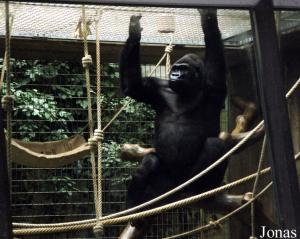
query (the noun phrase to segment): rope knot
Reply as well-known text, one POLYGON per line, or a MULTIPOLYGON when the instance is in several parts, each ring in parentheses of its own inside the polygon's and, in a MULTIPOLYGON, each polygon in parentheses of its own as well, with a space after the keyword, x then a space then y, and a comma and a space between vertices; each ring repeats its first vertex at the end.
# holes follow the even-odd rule
POLYGON ((95 148, 96 147, 98 142, 97 141, 95 138, 96 137, 92 137, 88 139, 88 144, 91 148, 95 148))
POLYGON ((171 45, 169 45, 165 47, 165 53, 166 53, 170 54, 173 50, 173 46, 171 45))
POLYGON ((82 60, 82 64, 84 68, 88 68, 93 62, 92 63, 92 59, 91 55, 87 55, 83 57, 82 60))
POLYGON ((215 228, 220 229, 222 229, 222 225, 217 221, 215 221, 211 220, 210 222, 209 220, 209 225, 210 225, 215 228))
POLYGON ((13 96, 7 95, 6 95, 2 98, 1 105, 2 103, 2 108, 6 111, 11 111, 13 110, 14 100, 13 96))
POLYGON ((96 239, 101 239, 103 237, 104 233, 104 226, 102 222, 100 220, 99 223, 98 221, 94 227, 93 226, 93 231, 95 235, 96 239))
POLYGON ((95 129, 94 134, 94 139, 98 142, 103 141, 104 137, 104 133, 103 130, 99 129, 95 129))

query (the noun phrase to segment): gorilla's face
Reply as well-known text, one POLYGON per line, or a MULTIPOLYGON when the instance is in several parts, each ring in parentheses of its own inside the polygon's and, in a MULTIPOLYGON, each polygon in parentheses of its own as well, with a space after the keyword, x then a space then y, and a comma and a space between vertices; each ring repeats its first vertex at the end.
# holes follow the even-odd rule
POLYGON ((190 95, 199 92, 203 84, 203 63, 201 59, 195 54, 187 54, 180 59, 172 66, 169 77, 170 78, 169 83, 169 87, 179 95, 190 95))

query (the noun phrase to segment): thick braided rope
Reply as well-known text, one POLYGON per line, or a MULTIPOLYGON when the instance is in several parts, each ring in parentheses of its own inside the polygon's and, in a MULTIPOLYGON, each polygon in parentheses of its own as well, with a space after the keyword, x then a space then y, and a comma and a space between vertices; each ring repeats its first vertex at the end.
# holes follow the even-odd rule
MULTIPOLYGON (((1 72, 0 85, 0 93, 1 93, 3 85, 6 69, 7 54, 6 49, 4 55, 3 60, 3 64, 1 72)), ((12 28, 13 24, 14 18, 12 15, 10 18, 10 26, 9 33, 10 31, 9 37, 11 37, 12 28)))
MULTIPOLYGON (((49 227, 55 226, 59 226, 76 225, 83 223, 81 222, 86 223, 93 222, 96 220, 94 219, 88 219, 86 220, 78 221, 78 223, 76 222, 56 223, 48 224, 34 224, 28 223, 20 224, 18 223, 14 225, 22 225, 25 227, 36 227, 34 226, 40 227, 37 225, 42 225, 43 227, 47 227, 49 224, 49 227)), ((128 105, 130 103, 128 102, 122 106, 119 110, 107 124, 102 130, 104 132, 113 122, 128 105)), ((166 53, 164 53, 162 57, 151 71, 149 75, 150 76, 154 75, 153 74, 161 63, 162 63, 166 56, 166 53)), ((135 210, 125 210, 124 213, 120 212, 121 214, 119 215, 125 215, 135 210)), ((117 212, 116 214, 112 214, 111 217, 115 217, 119 216, 117 212)), ((110 218, 110 216, 106 216, 102 218, 110 218)), ((172 43, 173 42, 170 42, 170 46, 172 43)), ((138 209, 137 207, 136 211, 138 209)))
POLYGON ((87 25, 86 18, 85 5, 82 5, 82 12, 83 34, 84 52, 83 65, 85 73, 86 87, 87 92, 88 108, 88 117, 89 135, 90 137, 89 142, 91 147, 90 148, 90 153, 92 169, 92 177, 94 196, 95 209, 97 217, 98 217, 99 213, 98 208, 98 197, 96 169, 96 160, 94 142, 92 142, 93 136, 93 122, 92 107, 91 94, 90 73, 90 69, 89 71, 90 62, 87 60, 91 58, 90 57, 88 50, 87 33, 87 25))
POLYGON ((2 90, 5 74, 6 68, 6 64, 7 52, 5 51, 3 59, 3 63, 1 72, 0 83, 0 92, 1 94, 2 90))
POLYGON ((165 49, 166 57, 166 76, 168 79, 168 76, 171 70, 171 60, 170 55, 173 50, 173 46, 172 45, 168 45, 165 49))
POLYGON ((102 118, 101 103, 101 62, 100 41, 99 22, 102 15, 102 13, 98 9, 97 14, 97 18, 95 22, 96 34, 96 66, 97 96, 97 128, 99 132, 102 136, 98 138, 98 156, 97 183, 98 193, 97 191, 98 200, 96 205, 94 206, 98 207, 97 223, 95 227, 94 226, 94 231, 96 234, 98 229, 99 233, 103 234, 103 226, 100 220, 102 216, 102 147, 103 134, 101 129, 102 127, 101 116, 102 118))
MULTIPOLYGON (((94 226, 96 222, 96 219, 87 219, 89 220, 84 220, 80 221, 63 223, 47 224, 41 224, 19 223, 13 223, 13 226, 18 227, 34 227, 32 228, 20 229, 16 229, 15 228, 14 233, 22 235, 36 234, 41 233, 50 233, 61 232, 77 230, 88 229, 94 226)), ((233 185, 230 187, 234 187, 247 181, 241 182, 247 178, 252 177, 252 178, 256 177, 257 173, 255 173, 239 180, 237 180, 230 184, 237 183, 238 181, 238 185, 233 185)), ((267 173, 271 171, 270 167, 260 171, 260 175, 267 173)), ((107 219, 111 218, 111 216, 116 214, 111 214, 100 219, 103 220, 103 221, 107 219)), ((298 152, 295 156, 295 160, 298 160, 300 157, 300 152, 298 152)), ((252 179, 248 179, 248 181, 251 180, 252 179)), ((223 187, 227 185, 222 186, 223 187)))
MULTIPOLYGON (((263 161, 265 156, 266 148, 266 140, 267 138, 265 134, 263 141, 261 150, 260 155, 257 171, 257 175, 255 179, 252 191, 252 197, 255 197, 257 189, 260 176, 260 174, 262 167, 263 161)), ((251 235, 254 239, 255 237, 255 203, 254 200, 252 204, 251 202, 251 235)))
MULTIPOLYGON (((102 223, 106 225, 116 224, 143 218, 156 215, 166 211, 191 204, 199 201, 203 199, 211 197, 217 194, 225 191, 247 182, 255 178, 258 173, 254 173, 238 180, 208 191, 191 197, 187 198, 171 203, 158 207, 141 212, 136 213, 116 218, 108 219, 101 219, 102 223)), ((64 232, 76 230, 86 229, 94 227, 96 223, 95 220, 93 222, 89 222, 84 224, 76 225, 71 225, 60 227, 47 227, 24 229, 13 229, 14 235, 22 235, 41 234, 59 232, 64 232)), ((271 167, 269 167, 261 171, 261 175, 265 174, 271 171, 271 167)))
POLYGON ((231 212, 222 217, 217 220, 211 222, 205 225, 201 226, 197 228, 186 232, 163 238, 164 239, 171 239, 180 238, 196 234, 213 228, 224 222, 228 219, 242 210, 251 204, 267 191, 272 185, 274 183, 270 182, 267 186, 262 189, 257 195, 250 200, 245 203, 231 212))
MULTIPOLYGON (((115 217, 128 214, 151 204, 158 201, 166 196, 170 195, 176 191, 180 187, 183 185, 183 187, 189 185, 185 183, 187 183, 191 180, 193 180, 193 178, 183 184, 164 194, 147 202, 132 208, 116 213, 104 217, 101 219, 106 219, 115 217)), ((15 226, 28 227, 58 227, 63 226, 78 225, 84 223, 91 223, 95 222, 95 219, 88 219, 86 220, 61 223, 43 224, 21 223, 14 223, 15 226)), ((232 154, 242 146, 255 132, 257 130, 263 125, 263 121, 261 121, 253 130, 249 132, 247 136, 242 141, 229 151, 226 153, 232 154)), ((289 91, 286 96, 286 97, 290 97, 292 93, 294 93, 297 88, 298 87, 294 87, 300 85, 300 77, 297 82, 295 84, 289 91)), ((297 155, 297 159, 300 155, 300 151, 298 156, 298 153, 297 155)), ((223 158, 225 156, 229 157, 225 155, 219 159, 219 160, 223 158)), ((202 172, 195 176, 195 177, 199 176, 202 172)))
MULTIPOLYGON (((11 56, 10 33, 11 35, 10 28, 10 20, 9 13, 10 15, 9 5, 9 1, 5 1, 5 20, 6 30, 5 41, 6 47, 5 45, 6 57, 6 99, 9 99, 7 103, 6 113, 7 127, 7 134, 6 132, 7 138, 6 148, 7 152, 7 165, 8 171, 10 192, 12 192, 12 169, 11 171, 12 165, 12 148, 11 144, 12 136, 12 123, 13 99, 11 95, 11 66, 10 61, 11 56)), ((11 196, 10 199, 11 201, 11 196)))
MULTIPOLYGON (((130 213, 132 212, 151 205, 152 204, 157 202, 175 193, 186 187, 205 175, 220 164, 227 159, 232 155, 252 137, 258 129, 259 129, 264 126, 264 122, 263 120, 253 129, 237 144, 232 148, 230 150, 211 165, 201 172, 193 177, 182 184, 167 192, 151 200, 141 204, 137 206, 126 210, 122 212, 111 215, 112 216, 117 216, 124 215, 125 211, 126 213, 130 213)), ((297 82, 295 84, 289 91, 286 95, 287 98, 294 92, 300 84, 300 77, 297 82)))

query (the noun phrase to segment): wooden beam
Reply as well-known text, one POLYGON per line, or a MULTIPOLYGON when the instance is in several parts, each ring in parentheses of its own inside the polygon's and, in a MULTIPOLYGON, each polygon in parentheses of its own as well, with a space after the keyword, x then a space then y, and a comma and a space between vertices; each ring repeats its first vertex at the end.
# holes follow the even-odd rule
MULTIPOLYGON (((68 41, 44 39, 20 38, 12 38, 11 41, 11 54, 12 58, 23 59, 31 59, 35 60, 38 59, 49 60, 76 61, 80 62, 83 55, 83 46, 81 41, 68 41)), ((152 44, 149 44, 141 46, 141 60, 142 64, 156 64, 163 54, 165 47, 164 45, 152 44)), ((122 43, 103 42, 101 45, 101 61, 108 63, 118 63, 120 54, 124 44, 122 43)), ((171 55, 171 61, 173 62, 188 53, 192 52, 201 55, 204 53, 204 48, 199 46, 194 46, 176 45, 171 55)), ((246 52, 242 49, 235 49, 226 49, 227 66, 230 66, 241 63, 241 61, 247 57, 246 52)), ((95 42, 89 42, 89 52, 95 60, 95 42)), ((3 56, 5 51, 4 46, 5 46, 4 39, 0 37, 0 56, 3 56)))
MULTIPOLYGON (((203 0, 184 0, 186 1, 178 0, 163 0, 165 1, 159 0, 57 0, 53 1, 47 0, 31 0, 31 2, 55 3, 78 4, 85 4, 108 5, 117 5, 117 6, 121 5, 144 6, 167 7, 205 7, 228 8, 251 8, 257 4, 258 0, 209 0, 211 1, 203 0)), ((22 0, 25 1, 27 0, 22 0)))
POLYGON ((12 223, 11 214, 10 199, 9 184, 6 154, 6 149, 4 131, 4 122, 3 124, 4 113, 0 105, 0 210, 1 214, 0 219, 0 238, 7 239, 11 239, 12 237, 12 223))
POLYGON ((258 72, 258 82, 263 112, 268 140, 268 155, 270 163, 272 167, 272 174, 274 183, 275 199, 278 211, 278 217, 280 226, 284 229, 297 230, 300 234, 300 198, 299 187, 293 150, 291 136, 291 132, 284 90, 282 66, 280 60, 280 56, 276 31, 272 2, 271 0, 261 0, 260 2, 251 13, 251 18, 255 36, 257 66, 258 72))

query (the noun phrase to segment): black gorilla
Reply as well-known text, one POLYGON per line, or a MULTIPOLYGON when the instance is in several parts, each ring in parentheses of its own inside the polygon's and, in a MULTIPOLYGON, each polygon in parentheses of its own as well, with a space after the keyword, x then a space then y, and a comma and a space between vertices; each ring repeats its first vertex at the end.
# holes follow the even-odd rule
MULTIPOLYGON (((122 52, 120 63, 120 71, 121 87, 124 94, 138 101, 150 104, 156 112, 155 125, 155 136, 154 145, 157 152, 146 155, 133 177, 128 189, 128 206, 132 207, 151 199, 184 182, 210 165, 223 154, 226 149, 225 142, 218 138, 220 130, 220 112, 224 105, 226 94, 226 70, 223 46, 217 20, 216 10, 201 10, 201 22, 205 37, 206 51, 204 60, 195 54, 187 54, 176 62, 172 67, 168 81, 152 77, 142 78, 140 64, 140 41, 142 29, 139 22, 141 16, 132 16, 130 20, 129 37, 122 52)), ((219 186, 222 182, 227 164, 223 163, 204 177, 200 179, 185 190, 186 193, 195 194, 219 186)))

